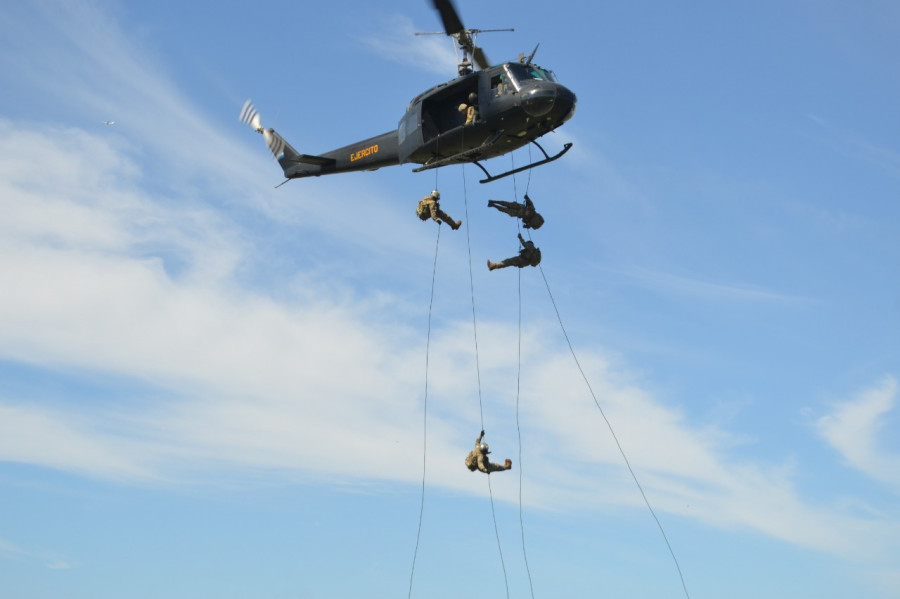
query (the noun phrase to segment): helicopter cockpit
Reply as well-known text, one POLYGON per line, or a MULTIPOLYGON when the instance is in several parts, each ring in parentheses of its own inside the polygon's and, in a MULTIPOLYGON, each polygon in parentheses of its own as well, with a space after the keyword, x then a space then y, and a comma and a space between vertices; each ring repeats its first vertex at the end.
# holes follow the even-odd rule
POLYGON ((556 77, 550 70, 531 64, 526 65, 519 63, 508 63, 506 67, 513 80, 521 87, 521 84, 530 80, 547 81, 554 83, 558 83, 556 77))
POLYGON ((491 76, 490 87, 492 97, 497 97, 513 92, 520 92, 527 81, 545 81, 553 83, 559 83, 552 71, 535 65, 527 65, 519 63, 506 63, 504 68, 491 76))

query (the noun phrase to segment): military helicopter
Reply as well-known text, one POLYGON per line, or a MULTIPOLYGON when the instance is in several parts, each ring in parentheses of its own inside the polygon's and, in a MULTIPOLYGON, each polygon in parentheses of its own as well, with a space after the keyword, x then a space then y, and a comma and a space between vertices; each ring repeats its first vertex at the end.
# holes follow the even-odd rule
POLYGON ((454 37, 461 55, 458 66, 458 77, 430 89, 412 99, 397 129, 318 155, 301 154, 272 129, 263 128, 258 112, 249 99, 241 110, 240 119, 261 134, 284 172, 285 182, 291 179, 349 172, 375 170, 387 166, 414 163, 421 165, 412 171, 419 172, 452 164, 473 163, 486 174, 480 183, 486 183, 557 160, 573 145, 566 142, 561 151, 551 157, 535 140, 558 128, 573 116, 576 104, 576 95, 559 83, 552 72, 532 63, 537 47, 527 58, 521 54, 518 61, 491 66, 483 50, 475 44, 476 34, 491 30, 468 29, 463 25, 451 0, 431 0, 440 16, 446 35, 454 37), (544 154, 544 159, 492 176, 480 162, 523 147, 532 143, 544 154), (477 117, 467 125, 465 109, 474 105, 477 117), (470 56, 479 69, 474 71, 470 56))

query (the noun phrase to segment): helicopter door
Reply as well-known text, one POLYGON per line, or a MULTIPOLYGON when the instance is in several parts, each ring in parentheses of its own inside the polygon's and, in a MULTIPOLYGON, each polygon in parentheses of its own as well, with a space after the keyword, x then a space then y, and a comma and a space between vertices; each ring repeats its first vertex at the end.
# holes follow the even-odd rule
POLYGON ((415 151, 421 147, 423 139, 422 127, 420 125, 421 103, 414 103, 408 110, 400 122, 398 128, 399 158, 401 163, 408 162, 410 157, 415 151))
POLYGON ((423 99, 421 106, 421 121, 423 138, 426 143, 432 140, 436 137, 463 125, 465 121, 465 114, 459 111, 459 105, 468 103, 469 93, 478 93, 479 74, 475 73, 469 76, 464 77, 423 99))

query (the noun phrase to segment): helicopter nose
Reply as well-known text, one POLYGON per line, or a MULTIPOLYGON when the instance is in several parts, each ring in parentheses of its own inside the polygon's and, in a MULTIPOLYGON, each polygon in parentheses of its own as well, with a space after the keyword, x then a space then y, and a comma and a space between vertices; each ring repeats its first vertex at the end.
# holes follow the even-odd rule
POLYGON ((550 87, 541 86, 532 88, 523 94, 522 106, 527 115, 534 117, 542 117, 548 114, 553 108, 556 102, 557 96, 556 86, 550 87))
POLYGON ((563 115, 560 123, 564 123, 574 116, 577 100, 575 94, 567 88, 563 86, 558 87, 556 107, 557 108, 556 115, 563 115))

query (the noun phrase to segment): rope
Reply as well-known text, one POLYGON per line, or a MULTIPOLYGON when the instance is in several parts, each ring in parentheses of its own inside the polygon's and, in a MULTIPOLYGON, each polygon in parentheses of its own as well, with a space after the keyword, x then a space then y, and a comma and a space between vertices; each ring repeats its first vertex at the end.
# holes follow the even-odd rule
POLYGON ((474 342, 476 370, 480 414, 481 430, 484 430, 484 417, 483 402, 481 384, 476 315, 473 270, 471 245, 468 208, 467 195, 467 188, 465 174, 465 166, 461 165, 463 184, 465 215, 467 225, 465 229, 466 233, 469 263, 470 294, 471 294, 472 315, 474 342))
POLYGON ((428 388, 428 377, 430 353, 430 344, 432 313, 436 275, 437 262, 441 227, 437 227, 437 231, 430 300, 429 305, 426 345, 424 402, 423 417, 423 454, 421 498, 416 540, 410 576, 408 599, 411 598, 416 561, 421 535, 425 501, 426 475, 427 447, 427 410, 428 388))
MULTIPOLYGON (((518 356, 516 398, 516 424, 518 439, 518 457, 519 487, 518 491, 520 532, 523 558, 528 579, 531 596, 534 599, 534 587, 527 555, 525 536, 523 501, 523 479, 522 438, 520 416, 521 366, 522 328, 522 314, 521 269, 517 269, 518 279, 518 356)), ((516 175, 512 175, 513 187, 513 200, 517 202, 518 198, 516 175)), ((511 162, 511 170, 515 169, 515 154, 510 152, 511 162)), ((521 232, 520 221, 516 219, 517 231, 521 232)), ((530 169, 527 183, 530 185, 530 169)))
POLYGON ((497 540, 499 556, 503 573, 507 599, 510 597, 509 586, 506 568, 501 545, 500 540, 499 530, 497 522, 496 512, 492 492, 490 474, 487 475, 492 517, 494 526, 495 535, 497 540))
MULTIPOLYGON (((470 234, 467 194, 467 187, 465 175, 465 166, 464 163, 461 167, 463 185, 467 241, 469 264, 469 273, 472 308, 472 315, 476 368, 481 426, 481 430, 484 430, 484 416, 478 348, 477 327, 472 256, 470 234)), ((488 484, 491 509, 498 549, 506 591, 506 597, 509 599, 509 584, 503 555, 490 479, 490 474, 488 474, 488 484)))
POLYGON ((610 422, 600 404, 578 359, 563 323, 558 308, 551 292, 550 287, 542 267, 539 266, 543 279, 563 333, 577 367, 589 390, 594 402, 607 426, 634 482, 639 491, 663 538, 676 568, 686 597, 690 599, 690 597, 682 571, 673 549, 662 525, 651 505, 640 483, 610 422))
POLYGON ((519 491, 519 518, 521 535, 522 551, 532 599, 534 599, 534 591, 532 578, 528 561, 526 547, 522 497, 523 481, 522 439, 519 407, 520 401, 521 379, 521 357, 522 335, 522 305, 521 282, 521 268, 518 271, 518 359, 517 378, 516 401, 516 425, 518 437, 519 491))

